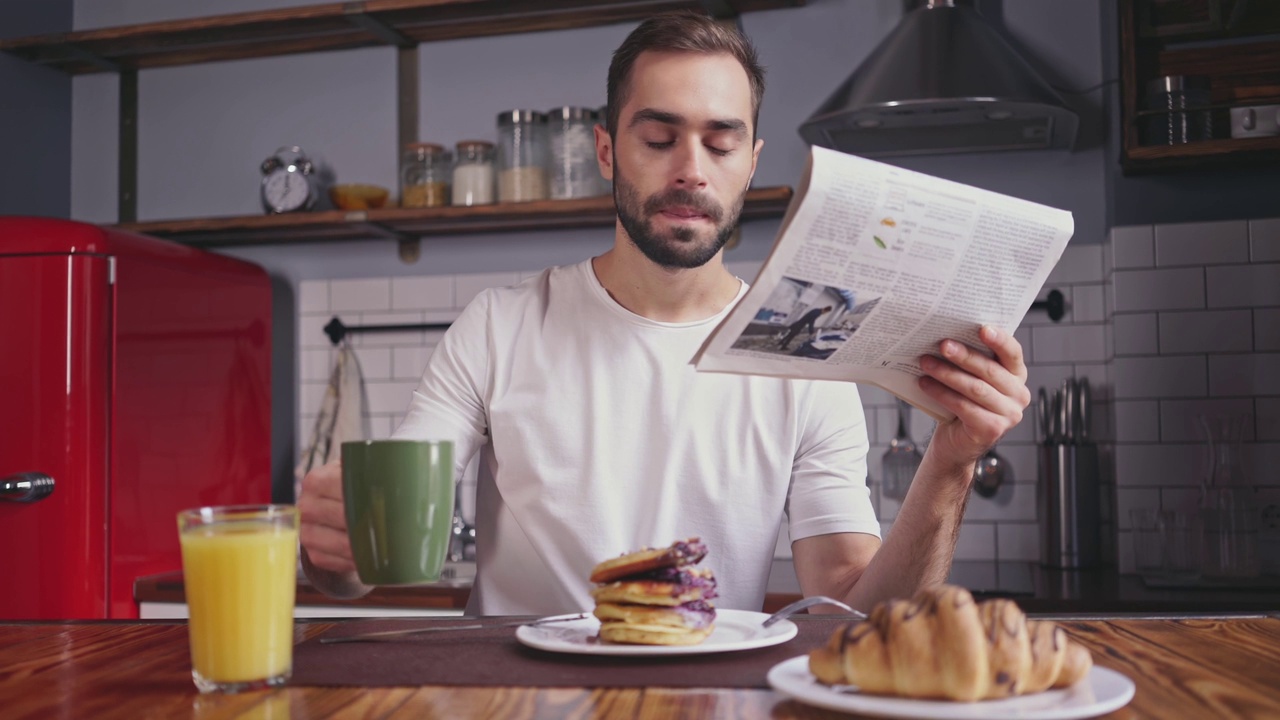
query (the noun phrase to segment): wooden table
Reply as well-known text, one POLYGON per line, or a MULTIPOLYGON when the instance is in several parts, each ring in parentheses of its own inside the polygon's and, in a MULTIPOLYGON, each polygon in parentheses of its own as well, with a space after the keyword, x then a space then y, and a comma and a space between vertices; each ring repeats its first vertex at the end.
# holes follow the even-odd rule
MULTIPOLYGON (((467 718, 688 718, 833 719, 851 716, 805 707, 768 690, 701 689, 697 690, 485 687, 345 688, 296 687, 230 696, 200 696, 192 685, 185 622, 0 623, 0 716, 7 718, 259 718, 467 718)), ((1280 718, 1280 617, 1256 616, 1167 618, 1060 618, 1069 633, 1090 648, 1097 664, 1120 671, 1134 680, 1138 688, 1132 703, 1108 718, 1280 718)), ((332 628, 331 622, 300 622, 296 627, 297 642, 332 628)))

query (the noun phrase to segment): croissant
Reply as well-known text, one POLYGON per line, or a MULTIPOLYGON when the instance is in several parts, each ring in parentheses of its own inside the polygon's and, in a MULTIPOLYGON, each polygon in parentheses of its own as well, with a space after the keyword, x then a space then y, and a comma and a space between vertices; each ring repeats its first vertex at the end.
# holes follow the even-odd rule
POLYGON ((978 604, 966 589, 945 585, 922 590, 909 600, 894 600, 876 605, 867 620, 839 628, 824 647, 813 650, 809 656, 810 672, 820 681, 829 685, 850 684, 869 694, 967 701, 1002 698, 1070 686, 1086 676, 1093 662, 1087 649, 1067 638, 1066 633, 1052 622, 1028 620, 1014 602, 1000 598, 978 604))

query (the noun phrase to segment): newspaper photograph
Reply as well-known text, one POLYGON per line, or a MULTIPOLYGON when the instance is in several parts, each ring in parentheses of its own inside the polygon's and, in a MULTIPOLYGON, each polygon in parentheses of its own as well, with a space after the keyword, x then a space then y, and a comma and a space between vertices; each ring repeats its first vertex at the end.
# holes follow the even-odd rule
POLYGON ((991 355, 977 334, 984 323, 1011 333, 1019 324, 1073 235, 1074 221, 1069 212, 814 146, 803 177, 785 215, 773 249, 746 295, 709 337, 692 362, 699 371, 850 381, 879 386, 941 421, 953 415, 917 387, 920 355, 938 355, 939 342, 950 337, 991 355))

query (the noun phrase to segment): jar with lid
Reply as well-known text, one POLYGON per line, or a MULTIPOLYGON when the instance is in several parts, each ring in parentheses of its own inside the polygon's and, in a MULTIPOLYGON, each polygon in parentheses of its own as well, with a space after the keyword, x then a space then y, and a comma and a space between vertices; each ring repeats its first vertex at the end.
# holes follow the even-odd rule
POLYGON ((1210 139, 1214 136, 1212 112, 1207 108, 1211 102, 1211 90, 1208 78, 1196 76, 1165 76, 1149 81, 1147 85, 1146 109, 1152 112, 1147 115, 1145 143, 1149 145, 1172 145, 1210 139))
POLYGON ((414 143, 406 146, 402 167, 401 202, 402 207, 412 208, 441 207, 449 204, 449 181, 451 170, 451 156, 442 145, 430 143, 414 143))
POLYGON ((467 206, 491 204, 495 202, 495 175, 494 144, 489 142, 480 140, 464 140, 456 143, 455 161, 452 178, 452 204, 456 206, 467 206))
POLYGON ((597 181, 600 175, 595 155, 594 126, 597 120, 596 112, 591 109, 575 107, 560 107, 549 112, 548 142, 549 148, 548 172, 549 178, 549 196, 553 199, 564 199, 590 197, 599 194, 600 185, 597 181))
POLYGON ((498 202, 520 202, 546 199, 548 195, 546 172, 547 147, 546 140, 547 118, 544 113, 528 110, 511 110, 499 114, 497 120, 498 148, 498 202))

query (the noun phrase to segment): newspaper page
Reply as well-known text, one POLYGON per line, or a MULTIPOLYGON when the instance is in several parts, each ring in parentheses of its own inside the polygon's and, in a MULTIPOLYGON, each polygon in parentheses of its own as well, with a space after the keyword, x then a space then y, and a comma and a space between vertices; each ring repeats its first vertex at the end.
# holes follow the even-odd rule
POLYGON ((693 360, 696 370, 869 383, 883 388, 942 422, 954 415, 918 388, 919 356, 938 353, 941 340, 951 337, 992 356, 977 334, 984 323, 1011 333, 1022 320, 1073 233, 1074 223, 1069 212, 814 146, 803 179, 788 208, 772 252, 745 297, 713 332, 693 360))

